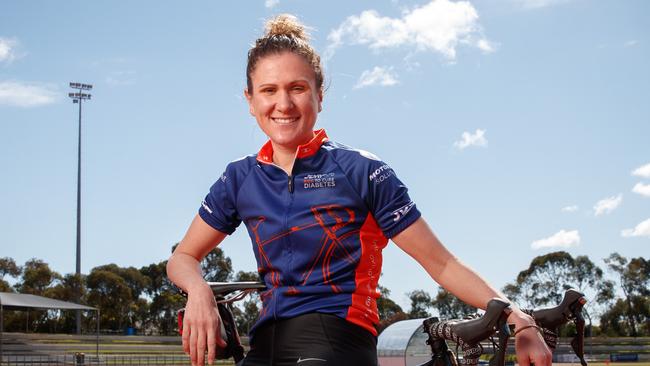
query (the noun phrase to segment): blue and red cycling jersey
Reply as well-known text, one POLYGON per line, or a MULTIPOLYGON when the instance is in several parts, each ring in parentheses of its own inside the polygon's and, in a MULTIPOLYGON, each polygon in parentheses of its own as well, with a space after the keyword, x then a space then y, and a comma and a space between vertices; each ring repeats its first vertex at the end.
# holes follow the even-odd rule
POLYGON ((199 210, 200 216, 208 225, 230 235, 243 221, 250 235, 260 274, 267 286, 261 297, 263 304, 260 316, 251 333, 262 324, 273 319, 291 318, 305 313, 316 312, 334 314, 366 329, 376 335, 375 325, 379 322, 376 300, 379 296, 377 286, 382 264, 382 251, 388 240, 409 226, 421 216, 409 197, 406 186, 398 179, 392 169, 372 154, 329 141, 324 130, 318 130, 310 143, 299 146, 291 176, 272 162, 273 150, 269 140, 258 153, 230 163, 225 172, 211 188, 199 210))

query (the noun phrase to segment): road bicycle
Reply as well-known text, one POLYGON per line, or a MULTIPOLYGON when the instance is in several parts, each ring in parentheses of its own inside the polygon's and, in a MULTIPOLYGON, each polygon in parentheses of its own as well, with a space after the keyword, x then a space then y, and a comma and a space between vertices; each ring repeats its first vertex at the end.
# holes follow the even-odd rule
MULTIPOLYGON (((513 331, 506 321, 512 310, 509 303, 497 298, 490 300, 483 315, 474 315, 464 319, 439 320, 436 316, 423 320, 423 330, 428 336, 426 343, 431 347, 431 360, 417 366, 478 366, 480 357, 483 353, 481 342, 487 340, 491 343, 494 353, 489 362, 489 366, 504 366, 508 341, 513 331), (448 346, 448 340, 457 345, 455 354, 448 346), (464 353, 460 358, 459 348, 464 353)), ((584 295, 577 290, 569 289, 565 293, 562 301, 557 306, 537 309, 521 309, 533 317, 551 351, 556 349, 558 337, 558 328, 570 321, 575 322, 576 334, 571 343, 572 347, 582 366, 587 366, 584 356, 584 319, 581 311, 586 301, 584 295)), ((221 338, 226 341, 226 347, 217 351, 217 359, 227 359, 232 357, 236 364, 245 357, 233 314, 233 302, 240 300, 252 292, 265 290, 266 286, 263 282, 245 281, 243 282, 207 282, 214 294, 221 320, 221 338)), ((184 309, 178 311, 179 331, 182 335, 184 309)))
MULTIPOLYGON (((483 353, 482 341, 488 340, 492 345, 494 355, 489 360, 489 366, 504 366, 508 340, 512 333, 512 329, 507 324, 506 320, 511 311, 509 304, 499 299, 492 299, 488 304, 486 311, 483 316, 472 316, 467 319, 439 320, 436 316, 423 321, 423 331, 428 335, 427 344, 431 347, 432 359, 418 366, 439 366, 478 365, 480 357, 483 353), (449 347, 446 341, 453 341, 456 345, 456 354, 449 347), (462 359, 459 354, 459 348, 463 353, 462 359)), ((584 295, 575 289, 569 289, 565 293, 562 301, 557 306, 537 309, 521 309, 533 317, 546 343, 553 352, 557 348, 558 328, 570 321, 574 322, 576 329, 576 334, 571 342, 572 347, 582 366, 587 366, 584 356, 584 329, 585 321, 582 315, 582 309, 586 302, 584 295)))

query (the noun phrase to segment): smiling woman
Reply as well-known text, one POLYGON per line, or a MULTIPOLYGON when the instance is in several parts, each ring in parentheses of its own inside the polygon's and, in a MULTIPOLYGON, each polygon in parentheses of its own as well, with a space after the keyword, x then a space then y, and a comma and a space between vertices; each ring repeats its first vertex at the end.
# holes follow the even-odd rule
POLYGON ((291 173, 294 155, 298 146, 309 142, 314 136, 313 130, 322 101, 322 89, 316 85, 313 68, 307 64, 302 56, 286 51, 278 54, 269 55, 259 61, 252 73, 252 87, 245 91, 245 95, 248 101, 251 113, 256 119, 263 132, 269 137, 273 147, 274 154, 273 159, 285 172, 291 173))
POLYGON ((313 130, 318 114, 321 110, 322 96, 323 74, 319 56, 309 44, 307 35, 302 25, 291 15, 282 15, 267 23, 267 35, 257 40, 256 45, 249 51, 247 70, 247 87, 245 95, 250 107, 250 112, 256 119, 261 129, 269 137, 273 147, 275 163, 290 174, 297 146, 309 142, 314 136, 313 130))
MULTIPOLYGON (((314 130, 323 100, 323 76, 319 57, 309 44, 303 26, 292 16, 282 15, 268 22, 266 33, 248 53, 246 98, 252 115, 269 139, 258 153, 230 163, 221 177, 210 189, 188 231, 168 262, 168 274, 171 280, 188 293, 183 323, 183 346, 195 365, 204 363, 207 349, 209 362, 214 360, 217 348, 225 346, 218 331, 220 320, 213 293, 203 278, 198 264, 205 255, 243 222, 250 235, 259 273, 267 288, 261 295, 263 307, 258 320, 251 330, 251 350, 239 365, 377 365, 378 283, 382 265, 382 250, 390 239, 419 262, 438 283, 472 306, 484 308, 492 297, 505 298, 447 251, 426 224, 404 184, 390 167, 372 154, 330 141, 324 129, 314 130)), ((529 360, 540 366, 550 365, 550 354, 541 336, 529 327, 533 319, 515 308, 508 320, 524 330, 518 333, 517 341, 528 340, 525 353, 518 347, 519 363, 526 366, 529 360)))

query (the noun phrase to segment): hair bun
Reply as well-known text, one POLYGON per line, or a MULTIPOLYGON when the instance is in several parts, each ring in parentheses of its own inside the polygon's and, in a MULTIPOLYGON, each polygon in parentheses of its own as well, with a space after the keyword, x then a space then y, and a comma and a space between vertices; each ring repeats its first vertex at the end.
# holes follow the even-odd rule
POLYGON ((309 36, 304 25, 300 23, 295 16, 288 14, 281 14, 267 21, 266 26, 266 37, 270 37, 278 35, 283 35, 300 39, 304 41, 309 41, 309 36))

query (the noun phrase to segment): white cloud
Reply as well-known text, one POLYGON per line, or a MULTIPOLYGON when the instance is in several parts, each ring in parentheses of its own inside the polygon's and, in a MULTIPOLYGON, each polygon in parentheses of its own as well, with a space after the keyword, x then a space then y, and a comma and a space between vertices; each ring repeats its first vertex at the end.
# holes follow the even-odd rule
POLYGON ((279 0, 265 0, 265 7, 268 8, 272 8, 279 4, 279 0))
POLYGON ((535 9, 547 7, 567 2, 568 0, 513 0, 520 5, 525 8, 531 9, 535 9))
POLYGON ((624 237, 646 237, 650 238, 650 218, 640 223, 633 229, 628 229, 622 230, 621 235, 624 237))
POLYGON ((9 62, 13 61, 16 57, 15 51, 15 47, 17 44, 16 40, 4 38, 0 37, 0 62, 9 62))
POLYGON ((462 139, 458 141, 454 142, 454 146, 461 150, 471 146, 486 147, 488 142, 484 135, 486 131, 481 129, 477 129, 474 134, 467 132, 463 132, 461 137, 462 139))
POLYGON ((646 197, 650 197, 650 184, 644 184, 640 182, 633 187, 632 192, 639 194, 646 197))
POLYGON ((650 178, 650 163, 644 165, 639 167, 632 172, 632 175, 641 177, 646 178, 650 178))
POLYGON ((376 66, 371 70, 367 70, 363 71, 357 83, 354 87, 355 89, 373 85, 390 86, 394 85, 398 83, 396 76, 392 71, 392 68, 385 68, 376 66))
POLYGON ((430 3, 404 12, 401 18, 384 17, 374 10, 367 10, 358 15, 349 16, 338 28, 331 31, 328 37, 330 44, 325 53, 326 60, 332 56, 336 48, 344 44, 358 44, 367 45, 372 49, 378 49, 402 46, 406 45, 415 46, 417 50, 439 52, 452 62, 456 57, 456 49, 459 44, 471 45, 489 53, 495 49, 483 35, 478 21, 479 17, 476 10, 470 2, 466 1, 432 0, 430 3))
POLYGON ((616 209, 622 202, 622 194, 606 198, 599 201, 593 206, 595 216, 599 216, 601 215, 610 213, 616 209))
POLYGON ((531 249, 552 248, 566 248, 578 246, 580 243, 580 236, 577 230, 568 231, 562 230, 557 233, 547 238, 542 239, 535 241, 531 244, 531 249))
POLYGON ((639 42, 636 40, 628 40, 630 41, 626 41, 624 44, 625 47, 631 47, 636 46, 639 42))
POLYGON ((576 205, 570 205, 572 206, 567 206, 562 208, 561 211, 564 212, 575 212, 580 208, 576 205))
POLYGON ((0 81, 0 105, 5 105, 23 107, 33 107, 55 103, 59 96, 57 88, 51 85, 39 83, 26 83, 10 81, 0 81))
POLYGON ((489 41, 485 39, 480 39, 477 43, 477 47, 483 51, 487 53, 490 53, 495 51, 495 47, 494 44, 489 41))

